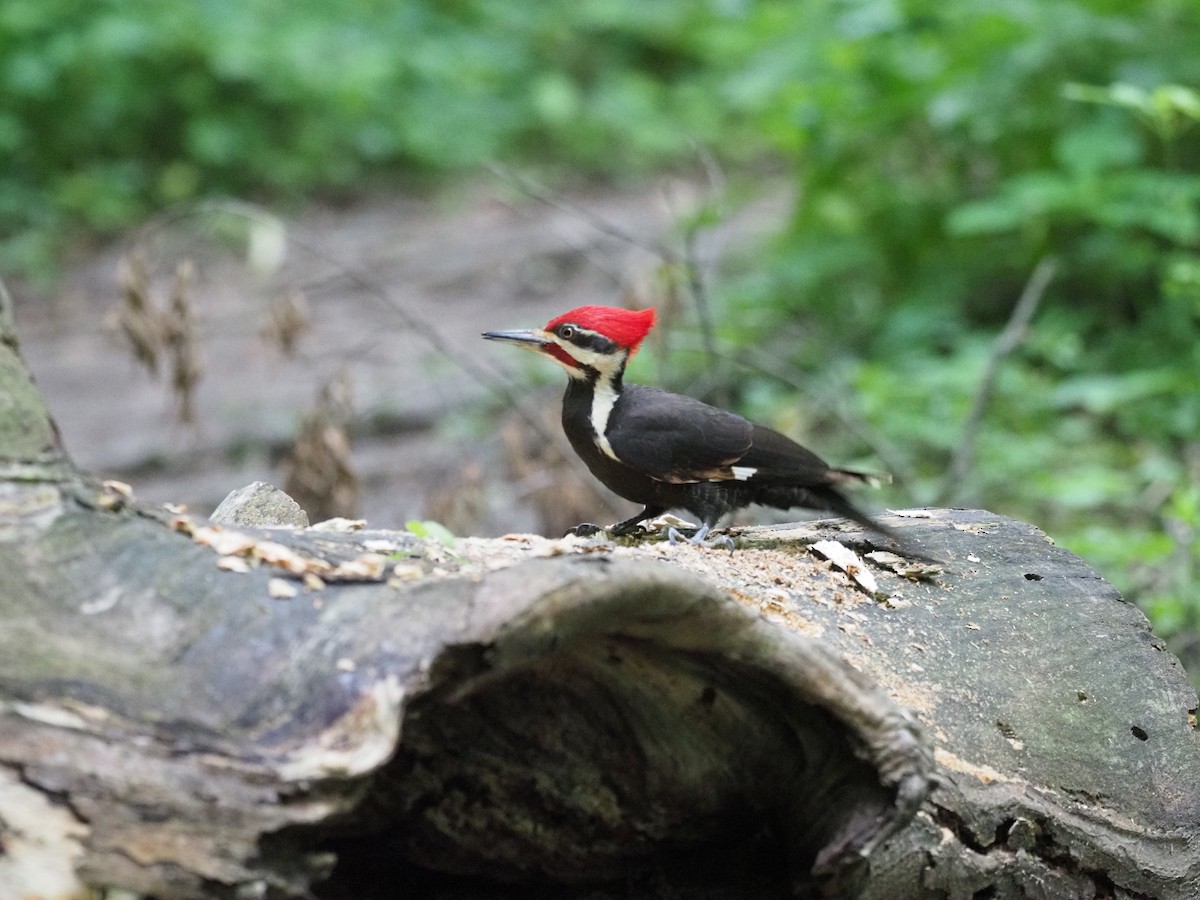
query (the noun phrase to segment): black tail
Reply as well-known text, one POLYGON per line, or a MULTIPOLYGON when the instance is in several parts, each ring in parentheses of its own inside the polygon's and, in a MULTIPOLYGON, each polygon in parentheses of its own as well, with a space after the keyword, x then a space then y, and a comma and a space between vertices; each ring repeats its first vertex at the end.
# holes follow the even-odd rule
POLYGON ((943 561, 931 557, 915 549, 907 539, 862 511, 834 487, 797 488, 793 487, 775 487, 762 492, 757 499, 759 503, 783 509, 799 507, 832 513, 845 518, 889 540, 895 546, 887 548, 904 557, 942 565, 943 561))

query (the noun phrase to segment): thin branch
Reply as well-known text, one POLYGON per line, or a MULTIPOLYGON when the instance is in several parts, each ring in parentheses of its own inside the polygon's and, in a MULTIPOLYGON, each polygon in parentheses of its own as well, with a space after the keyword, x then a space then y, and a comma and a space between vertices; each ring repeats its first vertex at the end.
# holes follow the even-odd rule
POLYGON ((548 205, 577 217, 601 233, 648 252, 669 263, 677 263, 680 255, 665 243, 642 238, 588 209, 570 201, 560 194, 494 161, 487 166, 496 176, 528 196, 548 205))
POLYGON ((974 470, 977 441, 1004 362, 1024 341, 1028 333, 1028 327, 1040 304, 1057 268, 1057 261, 1047 255, 1038 262, 1027 281, 1006 325, 994 342, 969 414, 964 424, 960 440, 953 454, 947 475, 937 500, 943 506, 959 494, 974 470))

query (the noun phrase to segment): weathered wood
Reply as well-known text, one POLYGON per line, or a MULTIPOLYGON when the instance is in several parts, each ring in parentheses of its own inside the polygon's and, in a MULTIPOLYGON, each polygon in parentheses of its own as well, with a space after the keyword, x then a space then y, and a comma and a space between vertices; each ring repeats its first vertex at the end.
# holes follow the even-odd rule
POLYGON ((871 596, 806 548, 818 537, 866 550, 863 535, 832 523, 743 531, 736 554, 650 542, 636 547, 577 541, 459 539, 452 547, 404 533, 263 529, 220 531, 131 503, 117 487, 90 483, 67 465, 10 342, 0 342, 0 377, 16 388, 9 405, 32 430, 0 429, 0 898, 68 898, 106 887, 159 898, 612 897, 1195 897, 1200 869, 1200 763, 1194 691, 1140 614, 1074 556, 1050 545, 1037 529, 981 511, 935 511, 887 520, 925 553, 946 560, 945 572, 919 582, 872 565, 879 593, 871 596))
MULTIPOLYGON (((714 587, 675 567, 585 554, 524 562, 493 572, 446 557, 440 546, 397 540, 418 575, 395 584, 334 584, 284 601, 269 598, 270 566, 243 573, 219 571, 214 551, 133 510, 100 511, 67 497, 38 537, 0 545, 0 567, 17 575, 4 594, 0 640, 0 760, 26 786, 61 799, 87 825, 79 868, 87 884, 115 884, 160 896, 232 896, 258 882, 285 893, 305 890, 328 861, 320 848, 338 833, 365 835, 430 868, 493 878, 604 881, 660 862, 664 852, 726 843, 731 824, 748 830, 732 843, 770 841, 781 850, 772 880, 787 884, 815 866, 831 878, 916 811, 933 765, 916 722, 823 644, 771 625, 714 587)), ((257 536, 298 541, 306 553, 333 561, 358 554, 358 542, 396 539, 278 532, 257 536)))
MULTIPOLYGON (((864 897, 965 896, 993 889, 992 897, 1096 897, 1115 890, 1160 897, 1200 896, 1197 826, 1200 821, 1200 744, 1196 731, 1197 696, 1178 662, 1152 633, 1144 616, 1074 555, 1053 546, 1037 528, 981 511, 935 511, 920 547, 952 562, 934 584, 913 586, 884 604, 860 604, 857 622, 846 623, 844 610, 810 606, 806 616, 823 627, 821 637, 929 726, 935 742, 941 785, 904 840, 894 842, 871 861, 876 876, 864 897), (892 867, 902 885, 920 884, 926 892, 893 891, 879 873, 892 867)), ((804 536, 781 528, 781 540, 804 536)))

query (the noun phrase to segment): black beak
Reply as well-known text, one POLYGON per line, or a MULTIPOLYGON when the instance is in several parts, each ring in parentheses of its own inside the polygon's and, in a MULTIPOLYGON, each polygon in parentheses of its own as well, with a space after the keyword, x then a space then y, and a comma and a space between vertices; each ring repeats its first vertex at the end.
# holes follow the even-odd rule
POLYGON ((527 330, 497 331, 483 333, 482 338, 517 345, 532 350, 538 350, 553 342, 544 336, 544 331, 527 330))

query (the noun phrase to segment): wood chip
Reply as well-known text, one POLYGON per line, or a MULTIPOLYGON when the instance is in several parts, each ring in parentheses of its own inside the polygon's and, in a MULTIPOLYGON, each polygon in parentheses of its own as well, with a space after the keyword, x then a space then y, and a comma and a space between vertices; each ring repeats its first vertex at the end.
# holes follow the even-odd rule
POLYGON ((278 543, 270 541, 261 541, 253 544, 250 551, 253 558, 258 559, 267 564, 298 575, 311 571, 320 571, 328 568, 328 564, 318 560, 308 559, 290 548, 278 543))
POLYGON ((198 527, 195 521, 189 516, 185 514, 177 514, 168 522, 168 527, 173 531, 185 534, 190 537, 194 535, 198 527))
POLYGON ((292 599, 300 592, 295 584, 279 577, 269 579, 267 587, 269 596, 273 599, 292 599))
POLYGON ((102 484, 102 493, 97 499, 98 506, 107 510, 117 510, 135 502, 135 498, 131 487, 126 483, 114 480, 104 480, 102 484))
POLYGON ((383 579, 388 560, 386 556, 376 553, 363 553, 353 560, 344 562, 334 567, 326 576, 327 580, 334 581, 377 581, 383 579))
POLYGON ((943 567, 937 564, 918 560, 912 560, 889 551, 873 551, 864 555, 871 562, 913 581, 924 579, 930 579, 943 572, 943 567))
POLYGON ((309 530, 342 533, 356 532, 363 530, 367 524, 366 520, 335 517, 312 525, 309 530))
POLYGON ((219 556, 246 555, 257 543, 252 536, 236 531, 226 530, 217 526, 202 526, 196 528, 192 533, 192 538, 198 545, 211 547, 219 556))
POLYGON ((399 562, 392 568, 391 578, 401 581, 415 580, 420 579, 423 575, 423 567, 417 563, 411 562, 399 562))
POLYGON ((694 530, 699 528, 698 524, 683 519, 668 512, 642 524, 651 533, 665 533, 673 527, 679 530, 694 530))
POLYGON ((389 554, 399 551, 399 545, 396 541, 385 539, 367 539, 362 542, 363 549, 370 552, 389 554))
POLYGON ((999 527, 996 523, 969 523, 965 524, 955 523, 953 525, 954 529, 973 534, 987 534, 999 527))
POLYGON ((862 589, 874 597, 879 592, 877 582, 864 561, 853 551, 838 541, 824 540, 810 545, 812 550, 827 559, 835 566, 843 571, 862 589))

